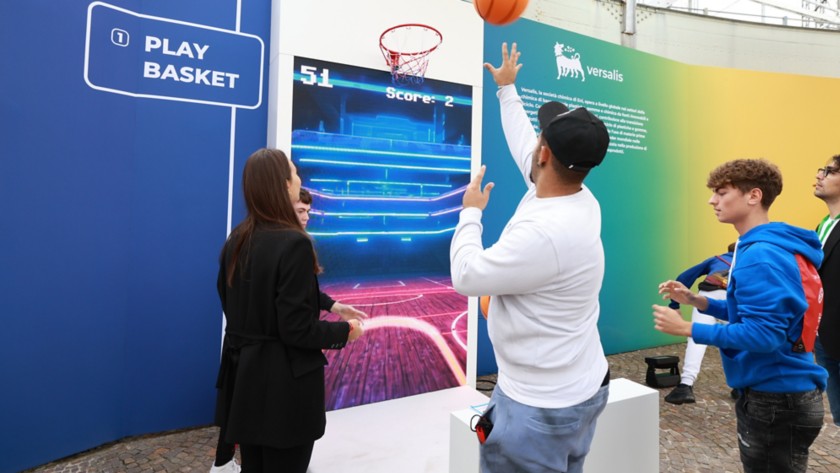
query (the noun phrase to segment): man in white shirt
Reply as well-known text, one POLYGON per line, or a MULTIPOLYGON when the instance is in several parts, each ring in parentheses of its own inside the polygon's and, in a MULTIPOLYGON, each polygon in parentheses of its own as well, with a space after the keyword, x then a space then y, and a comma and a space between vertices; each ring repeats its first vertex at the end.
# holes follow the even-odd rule
POLYGON ((600 236, 601 226, 600 205, 583 182, 590 169, 602 163, 610 138, 603 122, 582 107, 571 111, 559 102, 548 102, 539 109, 541 133, 537 136, 514 85, 520 67, 515 43, 508 55, 507 44, 502 44, 502 66, 485 65, 499 87, 503 130, 512 155, 529 187, 496 244, 484 250, 481 239, 481 215, 489 200, 492 183, 481 189, 484 166, 468 186, 450 250, 452 282, 457 292, 470 296, 491 295, 488 327, 499 369, 498 382, 484 416, 494 426, 480 449, 482 472, 581 472, 594 432, 596 422, 608 399, 609 369, 598 334, 599 297, 604 271, 604 254, 600 236))

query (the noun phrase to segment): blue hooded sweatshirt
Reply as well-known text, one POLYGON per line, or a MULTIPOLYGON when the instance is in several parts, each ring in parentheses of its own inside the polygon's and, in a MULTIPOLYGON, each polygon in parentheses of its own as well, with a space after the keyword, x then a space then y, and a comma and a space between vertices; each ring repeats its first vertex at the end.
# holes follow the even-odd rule
POLYGON ((828 372, 815 363, 813 353, 795 353, 791 345, 801 336, 804 314, 808 306, 805 296, 796 254, 800 254, 816 266, 820 266, 823 257, 821 245, 815 232, 777 222, 757 226, 741 236, 738 243, 727 289, 726 300, 708 299, 709 305, 705 313, 730 322, 726 325, 692 324, 692 336, 695 342, 719 347, 728 384, 735 388, 749 388, 764 392, 785 393, 805 392, 817 388, 825 390, 828 372))

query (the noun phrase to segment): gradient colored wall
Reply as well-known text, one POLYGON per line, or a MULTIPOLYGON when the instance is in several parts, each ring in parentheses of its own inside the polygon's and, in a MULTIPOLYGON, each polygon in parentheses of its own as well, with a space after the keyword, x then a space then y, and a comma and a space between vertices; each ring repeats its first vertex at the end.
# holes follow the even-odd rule
MULTIPOLYGON (((485 27, 485 60, 497 66, 501 62, 500 43, 517 43, 522 55, 517 84, 521 96, 536 96, 531 112, 552 93, 562 102, 609 112, 594 112, 606 120, 613 142, 604 163, 591 172, 586 182, 601 202, 606 266, 599 327, 606 352, 617 353, 681 341, 653 330, 650 305, 660 301, 656 289, 658 282, 675 277, 681 270, 725 249, 738 236, 731 226, 718 223, 707 202, 711 192, 704 186, 709 172, 719 163, 741 157, 763 157, 781 166, 786 187, 771 211, 771 218, 812 229, 825 212, 825 206, 811 195, 816 168, 839 150, 831 128, 840 118, 840 111, 826 105, 840 103, 838 80, 686 65, 523 19, 505 27, 485 27), (626 136, 614 120, 615 107, 645 112, 645 150, 616 148, 626 136), (564 46, 561 60, 569 70, 558 78, 556 43, 564 46)), ((491 202, 485 214, 485 246, 494 243, 525 190, 512 161, 501 130, 496 89, 490 74, 485 72, 484 103, 483 163, 488 164, 487 179, 497 182, 491 202)), ((479 341, 478 373, 495 372, 495 362, 488 355, 489 341, 484 333, 479 341)))

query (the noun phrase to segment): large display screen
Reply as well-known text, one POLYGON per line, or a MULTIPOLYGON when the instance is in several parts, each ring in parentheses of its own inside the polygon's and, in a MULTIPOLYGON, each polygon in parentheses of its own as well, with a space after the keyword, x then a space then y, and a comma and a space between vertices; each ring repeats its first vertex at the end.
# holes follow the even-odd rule
MULTIPOLYGON (((339 302, 350 304, 370 314, 364 337, 340 351, 327 351, 330 364, 327 370, 327 409, 336 409, 423 393, 465 384, 467 299, 453 291, 449 274, 449 245, 458 217, 464 190, 470 179, 472 112, 472 88, 465 85, 427 79, 418 84, 396 85, 388 72, 311 59, 296 57, 292 108, 292 158, 298 166, 303 186, 314 196, 308 229, 315 239, 319 260, 325 270, 321 277, 321 289, 339 302)), ((337 320, 334 314, 323 314, 326 319, 337 320)))

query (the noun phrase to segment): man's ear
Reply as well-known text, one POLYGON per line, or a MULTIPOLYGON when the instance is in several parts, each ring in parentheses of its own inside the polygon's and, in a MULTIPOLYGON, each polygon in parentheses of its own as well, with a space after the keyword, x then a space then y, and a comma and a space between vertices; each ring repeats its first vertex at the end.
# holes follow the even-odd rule
POLYGON ((538 166, 541 167, 547 164, 552 157, 551 152, 547 145, 540 145, 540 150, 537 157, 538 161, 538 166))
POLYGON ((749 191, 748 196, 748 203, 751 205, 760 205, 763 197, 763 191, 759 188, 754 188, 749 191))

